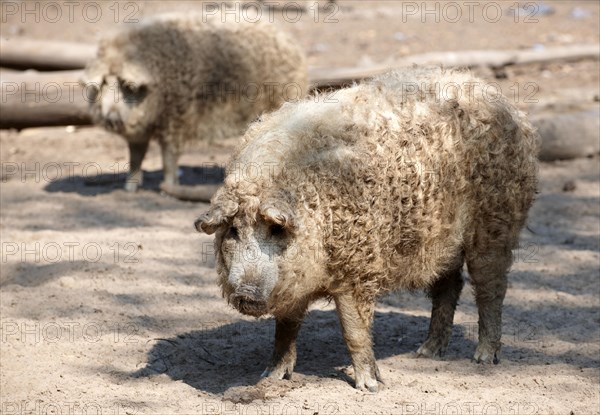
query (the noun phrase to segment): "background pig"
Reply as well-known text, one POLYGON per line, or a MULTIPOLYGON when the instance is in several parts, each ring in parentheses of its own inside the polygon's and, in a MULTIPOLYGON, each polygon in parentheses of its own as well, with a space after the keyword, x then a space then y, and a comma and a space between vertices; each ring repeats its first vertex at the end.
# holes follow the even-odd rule
POLYGON ((142 183, 141 165, 151 139, 156 138, 161 145, 165 184, 177 184, 177 162, 185 143, 196 140, 209 140, 240 135, 252 120, 262 113, 279 107, 283 101, 302 98, 307 89, 307 71, 304 56, 300 49, 291 39, 275 30, 272 25, 242 22, 225 23, 199 15, 179 15, 174 14, 157 17, 103 40, 99 47, 97 58, 88 65, 82 80, 92 97, 90 109, 94 122, 121 135, 128 141, 130 153, 130 172, 125 189, 133 191, 142 183))

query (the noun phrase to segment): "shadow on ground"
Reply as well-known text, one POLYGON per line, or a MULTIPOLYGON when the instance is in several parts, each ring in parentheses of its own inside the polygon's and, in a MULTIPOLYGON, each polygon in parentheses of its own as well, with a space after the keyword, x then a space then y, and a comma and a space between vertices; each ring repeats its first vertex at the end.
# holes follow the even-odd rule
MULTIPOLYGON (((106 173, 97 175, 74 175, 59 179, 51 182, 45 186, 44 190, 51 193, 59 192, 68 193, 76 193, 85 196, 93 196, 110 193, 124 188, 126 177, 126 173, 106 173)), ((219 166, 201 166, 197 167, 183 166, 179 166, 180 185, 219 184, 223 182, 225 173, 223 168, 219 166)), ((146 190, 159 191, 159 186, 163 179, 163 174, 162 170, 157 170, 153 171, 144 171, 144 181, 141 189, 146 190)))
MULTIPOLYGON (((273 319, 253 320, 229 323, 217 322, 205 324, 203 328, 166 339, 159 339, 148 353, 146 366, 128 375, 137 378, 165 374, 174 380, 183 382, 199 390, 215 394, 235 395, 260 382, 260 375, 270 360, 275 329, 273 319)), ((352 363, 343 340, 336 311, 313 310, 306 318, 298 339, 298 355, 295 373, 313 379, 338 378, 353 386, 353 379, 343 370, 352 363)), ((430 318, 395 312, 376 312, 373 335, 375 355, 378 361, 389 357, 405 355, 401 359, 414 359, 419 344, 425 340, 430 318)), ((576 353, 549 355, 538 349, 540 342, 552 342, 556 339, 548 332, 543 335, 528 325, 517 325, 513 322, 503 328, 505 343, 502 349, 502 359, 505 365, 544 365, 562 363, 583 367, 599 367, 599 361, 576 353)), ((477 323, 454 324, 449 347, 443 360, 465 362, 458 370, 471 373, 471 359, 477 344, 477 323)), ((430 366, 424 365, 423 370, 433 370, 430 366)))
MULTIPOLYGON (((223 393, 232 388, 256 384, 270 359, 275 328, 273 319, 241 321, 228 324, 215 323, 206 325, 203 329, 185 333, 169 339, 159 339, 148 354, 146 366, 129 375, 135 377, 141 377, 166 374, 174 380, 180 380, 197 389, 212 393, 223 393)), ((341 378, 352 385, 352 379, 340 368, 350 365, 350 358, 342 338, 336 311, 313 310, 306 318, 298 339, 298 355, 295 373, 318 378, 341 378)), ((428 318, 408 315, 396 312, 376 312, 374 330, 375 352, 377 359, 411 353, 416 349, 415 343, 423 340, 426 333, 414 334, 427 327, 428 318)), ((453 342, 462 349, 471 349, 472 343, 462 335, 460 326, 455 326, 460 341, 453 342)))

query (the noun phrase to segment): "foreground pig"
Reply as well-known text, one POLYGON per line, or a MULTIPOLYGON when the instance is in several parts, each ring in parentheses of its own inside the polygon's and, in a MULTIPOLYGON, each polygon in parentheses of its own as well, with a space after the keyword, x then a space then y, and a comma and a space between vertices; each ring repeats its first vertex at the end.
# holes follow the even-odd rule
POLYGON ((381 378, 375 361, 370 333, 377 295, 398 288, 430 290, 433 306, 428 338, 418 350, 420 356, 440 356, 447 349, 454 313, 463 284, 461 269, 466 261, 479 310, 479 343, 474 357, 477 362, 497 363, 500 349, 502 304, 507 284, 506 275, 536 189, 536 163, 537 137, 527 120, 502 96, 482 91, 486 84, 466 73, 445 71, 436 68, 399 71, 339 92, 325 102, 308 101, 287 105, 251 126, 239 151, 230 163, 224 185, 213 198, 210 210, 196 221, 196 229, 209 234, 216 233, 217 270, 224 297, 242 313, 254 316, 272 314, 276 319, 275 351, 263 376, 290 378, 296 361, 295 341, 308 305, 318 298, 334 298, 355 373, 356 388, 376 391, 381 378))

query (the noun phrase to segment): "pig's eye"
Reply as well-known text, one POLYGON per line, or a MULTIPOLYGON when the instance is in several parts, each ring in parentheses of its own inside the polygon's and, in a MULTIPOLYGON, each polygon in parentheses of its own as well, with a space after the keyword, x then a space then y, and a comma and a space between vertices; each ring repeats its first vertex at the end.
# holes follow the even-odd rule
POLYGON ((285 230, 283 226, 276 224, 274 224, 269 227, 269 232, 271 236, 276 237, 280 237, 284 235, 285 234, 285 230))
POLYGON ((146 96, 148 92, 146 85, 140 84, 135 84, 135 83, 122 80, 119 80, 122 93, 123 93, 123 98, 126 103, 133 104, 138 104, 142 102, 146 96))
POLYGON ((232 226, 232 228, 231 226, 228 233, 228 237, 236 239, 238 239, 239 235, 238 234, 238 230, 236 227, 232 226))

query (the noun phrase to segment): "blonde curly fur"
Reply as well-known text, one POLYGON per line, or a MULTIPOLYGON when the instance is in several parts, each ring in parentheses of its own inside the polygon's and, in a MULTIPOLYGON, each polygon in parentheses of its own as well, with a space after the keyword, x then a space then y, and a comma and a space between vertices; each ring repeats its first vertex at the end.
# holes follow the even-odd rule
POLYGON ((414 68, 393 72, 321 99, 289 104, 252 125, 229 166, 225 184, 212 200, 211 210, 200 222, 216 228, 217 266, 225 295, 231 293, 220 248, 228 226, 240 218, 248 226, 263 220, 273 221, 269 208, 282 212, 296 254, 278 262, 279 278, 268 299, 268 310, 280 320, 301 319, 307 304, 318 297, 331 296, 336 302, 357 375, 357 386, 372 388, 379 375, 371 355, 355 351, 370 347, 370 340, 354 335, 353 331, 369 330, 376 296, 392 289, 429 288, 434 302, 429 340, 420 351, 425 355, 443 352, 462 283, 460 272, 464 260, 468 264, 480 310, 480 361, 496 360, 499 347, 499 313, 506 286, 505 277, 536 189, 537 136, 528 121, 507 99, 467 72, 432 68, 414 68))
POLYGON ((225 23, 196 14, 169 14, 154 17, 145 22, 122 31, 101 41, 96 59, 89 64, 82 80, 85 84, 99 86, 101 95, 109 94, 111 99, 115 93, 110 88, 121 88, 121 96, 108 104, 98 96, 90 103, 90 110, 94 121, 121 134, 129 143, 146 144, 152 138, 157 139, 163 148, 163 164, 166 150, 176 160, 187 142, 198 140, 213 140, 242 134, 250 122, 262 113, 276 109, 286 100, 301 99, 307 91, 307 69, 303 53, 293 40, 270 25, 258 23, 225 23), (139 104, 129 105, 126 98, 127 91, 122 88, 128 85, 135 89, 146 88, 139 104), (120 115, 120 123, 116 129, 107 114, 111 109, 102 107, 113 106, 120 115), (112 76, 119 85, 106 85, 112 76))

